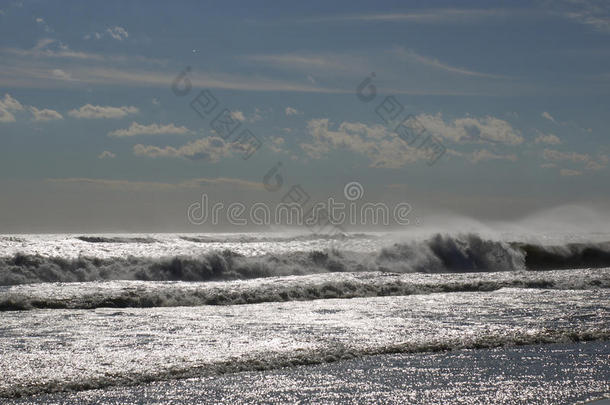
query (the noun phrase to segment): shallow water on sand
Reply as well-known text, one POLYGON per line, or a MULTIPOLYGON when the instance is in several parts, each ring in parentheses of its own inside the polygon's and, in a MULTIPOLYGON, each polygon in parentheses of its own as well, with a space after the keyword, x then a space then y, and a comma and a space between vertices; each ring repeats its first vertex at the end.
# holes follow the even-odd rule
POLYGON ((327 364, 286 368, 268 371, 236 373, 213 377, 151 383, 138 386, 45 395, 6 402, 15 404, 44 403, 83 404, 107 403, 122 404, 209 404, 302 403, 371 404, 384 403, 407 404, 573 404, 605 397, 610 398, 610 370, 607 366, 610 356, 610 345, 607 341, 574 344, 557 344, 457 351, 431 354, 400 354, 371 356, 327 364))

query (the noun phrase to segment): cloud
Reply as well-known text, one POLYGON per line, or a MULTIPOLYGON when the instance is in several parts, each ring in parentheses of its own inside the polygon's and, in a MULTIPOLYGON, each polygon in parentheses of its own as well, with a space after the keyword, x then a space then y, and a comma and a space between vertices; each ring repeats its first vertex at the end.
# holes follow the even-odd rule
POLYGON ((517 156, 514 154, 497 154, 486 149, 483 149, 472 152, 470 156, 470 161, 473 163, 477 163, 482 161, 499 160, 505 160, 514 162, 517 161, 517 156))
POLYGON ((122 41, 128 38, 129 34, 127 30, 120 26, 116 26, 108 28, 102 32, 93 32, 95 33, 85 35, 84 38, 86 40, 94 39, 99 40, 108 37, 118 41, 122 41))
POLYGON ((544 118, 555 123, 556 123, 555 119, 547 112, 545 111, 540 115, 544 118))
MULTIPOLYGON (((106 59, 105 55, 74 51, 60 41, 49 38, 43 38, 38 41, 34 47, 28 50, 7 48, 1 51, 23 57, 38 58, 44 57, 53 58, 63 58, 85 60, 93 60, 102 61, 106 59)), ((56 69, 51 69, 52 71, 56 69)))
POLYGON ((563 1, 556 1, 553 5, 553 9, 558 11, 563 16, 578 23, 592 27, 595 30, 602 33, 610 33, 610 4, 604 0, 565 0, 563 1))
POLYGON ((223 177, 219 178, 203 178, 195 179, 188 181, 188 184, 195 184, 200 186, 221 185, 225 185, 240 188, 260 190, 264 190, 264 187, 262 183, 254 182, 240 179, 232 178, 226 178, 223 177))
POLYGON ((601 170, 607 167, 609 159, 607 155, 599 155, 597 159, 586 153, 566 152, 550 149, 546 149, 542 152, 543 160, 551 162, 570 162, 579 165, 584 169, 594 171, 601 170))
POLYGON ((6 123, 11 122, 15 122, 16 120, 13 112, 17 111, 21 111, 25 108, 20 102, 13 98, 10 94, 6 93, 3 98, 0 99, 0 122, 6 123))
POLYGON ((575 163, 585 163, 591 161, 592 157, 588 154, 583 154, 575 152, 564 152, 556 150, 550 149, 544 149, 543 156, 545 160, 554 161, 569 161, 575 163))
POLYGON ((348 150, 368 158, 370 167, 387 168, 397 168, 426 157, 424 152, 412 147, 382 125, 369 126, 365 124, 345 122, 341 123, 336 130, 330 129, 330 121, 326 119, 313 119, 308 122, 307 131, 312 138, 312 143, 301 143, 300 146, 308 157, 314 159, 320 159, 332 151, 338 149, 348 150))
POLYGON ((266 54, 248 55, 243 58, 247 60, 275 67, 280 66, 286 68, 297 68, 303 70, 337 70, 342 71, 350 68, 346 55, 329 54, 305 54, 288 53, 284 54, 266 54))
POLYGON ((3 108, 7 110, 14 111, 20 111, 24 109, 24 107, 20 102, 13 98, 10 94, 6 93, 3 99, 0 99, 0 108, 3 108))
POLYGON ((233 118, 239 121, 245 121, 246 119, 243 113, 243 112, 236 110, 237 111, 232 111, 231 114, 232 118, 233 118))
POLYGON ((114 159, 116 156, 117 155, 109 151, 104 151, 98 155, 98 159, 114 159))
POLYGON ((471 23, 477 20, 487 20, 491 18, 505 17, 517 14, 516 10, 496 9, 468 9, 439 8, 435 9, 426 9, 409 12, 357 14, 353 15, 338 15, 304 20, 308 22, 354 21, 369 22, 395 22, 399 23, 406 22, 425 24, 452 23, 471 23))
POLYGON ((301 114, 301 112, 294 108, 288 106, 288 107, 285 108, 285 114, 288 116, 297 115, 301 114))
POLYGON ((263 184, 241 179, 220 177, 218 178, 196 178, 174 183, 137 181, 110 179, 76 178, 63 178, 47 179, 46 182, 68 184, 88 185, 92 186, 118 190, 147 191, 173 191, 179 189, 192 189, 215 186, 236 188, 241 189, 264 190, 263 184))
POLYGON ((514 154, 502 154, 496 153, 486 149, 482 149, 467 153, 450 149, 446 151, 450 155, 456 156, 464 158, 474 164, 485 161, 500 160, 515 162, 519 158, 514 154))
POLYGON ((37 109, 36 107, 30 106, 29 109, 33 115, 34 121, 41 121, 60 120, 64 117, 58 112, 54 110, 48 109, 37 109))
POLYGON ((536 136, 535 141, 536 145, 537 144, 541 143, 551 145, 557 145, 562 143, 562 141, 556 135, 552 134, 544 134, 540 133, 536 136))
POLYGON ((0 99, 0 123, 16 122, 16 119, 13 112, 27 110, 31 112, 34 121, 46 121, 63 119, 63 116, 57 111, 50 109, 41 109, 31 106, 25 106, 11 96, 10 94, 6 93, 2 99, 0 99))
POLYGON ((449 72, 461 75, 485 78, 502 79, 509 78, 506 76, 479 72, 459 67, 452 66, 448 64, 440 62, 438 59, 426 57, 410 50, 406 50, 402 48, 397 48, 390 52, 400 57, 411 59, 421 64, 449 72))
POLYGON ((52 69, 52 74, 57 78, 63 80, 70 81, 74 80, 71 75, 71 74, 60 69, 54 69, 53 71, 52 69))
POLYGON ((4 123, 15 122, 16 120, 14 114, 4 109, 0 108, 0 123, 4 123))
POLYGON ((123 41, 125 39, 129 37, 129 34, 125 28, 118 26, 114 26, 116 27, 108 28, 106 31, 112 38, 119 41, 123 41))
POLYGON ((46 32, 51 32, 53 31, 48 25, 44 19, 40 17, 36 17, 38 18, 35 18, 36 23, 42 27, 46 32))
POLYGON ((256 108, 252 114, 248 115, 244 114, 242 111, 236 110, 231 112, 231 116, 235 119, 242 122, 246 121, 251 123, 259 121, 263 119, 263 116, 261 115, 262 111, 260 109, 256 108))
POLYGON ((159 124, 142 125, 136 122, 132 122, 128 129, 119 129, 108 133, 109 136, 122 137, 127 137, 139 135, 147 135, 170 134, 187 134, 191 132, 189 129, 183 126, 177 126, 173 123, 165 125, 159 124))
POLYGON ((270 137, 269 147, 273 152, 278 153, 289 153, 284 147, 285 143, 285 139, 282 137, 270 137))
MULTIPOLYGON (((222 73, 194 72, 190 77, 193 88, 203 88, 269 92, 276 91, 334 94, 342 94, 353 93, 352 89, 344 89, 316 86, 304 81, 279 80, 275 78, 222 73)), ((152 87, 165 86, 176 78, 177 73, 146 69, 120 68, 113 66, 102 66, 94 67, 75 64, 70 64, 71 75, 78 84, 82 85, 152 87)), ((28 60, 19 65, 9 69, 0 70, 0 86, 34 88, 64 88, 66 83, 48 79, 58 79, 51 73, 55 66, 47 68, 40 67, 40 60, 33 66, 32 61, 28 60)), ((113 57, 67 50, 25 50, 5 49, 0 51, 11 53, 30 58, 50 57, 57 58, 72 58, 84 61, 89 60, 95 60, 117 62, 124 62, 129 61, 128 57, 113 57)))
POLYGON ((574 176, 578 176, 582 175, 582 172, 577 170, 567 169, 561 169, 560 171, 560 175, 563 176, 570 177, 574 176))
POLYGON ((135 114, 139 112, 138 108, 131 106, 111 107, 113 106, 96 106, 89 104, 87 104, 79 108, 68 111, 69 116, 77 118, 93 119, 104 118, 119 118, 127 116, 129 114, 135 114))
POLYGON ((155 158, 160 157, 175 157, 184 158, 192 160, 199 160, 213 163, 218 162, 221 158, 231 156, 234 149, 234 144, 226 142, 221 138, 212 136, 193 141, 177 148, 171 146, 161 147, 150 145, 145 145, 139 144, 134 146, 133 151, 136 156, 143 156, 155 158))
POLYGON ((509 145, 520 145, 524 140, 519 131, 515 129, 506 121, 490 116, 480 118, 466 117, 447 122, 443 120, 441 113, 434 115, 421 114, 417 116, 418 122, 430 133, 434 135, 457 143, 472 142, 476 143, 487 142, 509 145))
MULTIPOLYGON (((398 168, 412 162, 429 158, 428 151, 409 145, 395 133, 383 125, 368 125, 356 122, 343 122, 336 129, 332 129, 328 119, 313 119, 308 122, 307 130, 313 141, 301 143, 300 147, 310 159, 319 159, 327 155, 334 150, 347 150, 365 156, 369 161, 370 167, 389 168, 398 168)), ((488 117, 477 119, 468 117, 455 120, 448 124, 443 121, 441 115, 418 115, 419 122, 432 134, 437 137, 451 140, 455 142, 473 142, 478 143, 491 142, 503 145, 515 145, 520 143, 524 140, 508 123, 493 117, 488 117)), ((502 154, 482 148, 469 154, 448 149, 447 153, 466 158, 473 163, 493 160, 518 161, 517 154, 502 154)))

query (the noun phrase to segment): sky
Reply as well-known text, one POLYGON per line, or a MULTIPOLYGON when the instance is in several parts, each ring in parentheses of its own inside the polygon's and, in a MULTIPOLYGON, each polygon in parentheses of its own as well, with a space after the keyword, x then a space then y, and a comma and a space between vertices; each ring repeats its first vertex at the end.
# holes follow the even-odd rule
POLYGON ((297 185, 312 201, 345 200, 346 183, 360 186, 359 203, 410 204, 413 223, 425 223, 446 214, 483 220, 515 220, 536 213, 569 206, 608 212, 610 205, 608 112, 610 108, 610 2, 590 0, 531 1, 338 1, 334 2, 230 1, 149 1, 63 2, 2 0, 0 10, 0 232, 98 232, 209 231, 226 228, 189 222, 187 208, 207 194, 210 202, 278 203, 297 185), (401 124, 421 135, 422 146, 400 135, 401 124))

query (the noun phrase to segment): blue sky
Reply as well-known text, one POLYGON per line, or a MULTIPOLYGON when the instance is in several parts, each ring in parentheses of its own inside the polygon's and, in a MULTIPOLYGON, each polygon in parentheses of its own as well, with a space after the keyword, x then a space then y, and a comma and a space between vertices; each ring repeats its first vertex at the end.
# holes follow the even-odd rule
POLYGON ((287 186, 298 183, 317 199, 340 194, 348 181, 362 183, 368 201, 408 201, 424 217, 442 211, 482 218, 512 218, 570 203, 608 209, 610 78, 610 5, 600 0, 525 2, 403 2, 235 2, 164 2, 0 1, 0 181, 4 190, 0 205, 0 223, 6 231, 93 230, 172 230, 185 228, 184 209, 204 191, 220 201, 276 201, 282 196, 260 188, 262 177, 280 161, 287 186), (423 151, 405 143, 374 111, 387 96, 393 96, 447 151, 432 167, 423 151), (203 90, 209 90, 242 129, 248 128, 263 144, 248 160, 209 126, 213 118, 203 119, 188 105, 203 90), (356 87, 373 72, 377 97, 369 103, 356 98, 356 87), (175 96, 171 83, 188 65, 191 90, 186 96, 175 96))

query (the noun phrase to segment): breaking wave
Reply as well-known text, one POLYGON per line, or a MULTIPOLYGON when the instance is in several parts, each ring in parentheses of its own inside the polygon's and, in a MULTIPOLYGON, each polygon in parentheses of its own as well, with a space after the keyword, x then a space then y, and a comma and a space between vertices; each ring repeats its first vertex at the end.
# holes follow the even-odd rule
POLYGON ((503 242, 484 239, 474 234, 450 236, 440 234, 424 241, 399 243, 372 253, 368 253, 331 249, 323 251, 297 252, 256 256, 245 256, 229 250, 205 253, 198 257, 184 256, 158 259, 143 257, 98 258, 92 257, 65 258, 18 254, 0 259, 0 285, 10 285, 45 282, 79 282, 105 280, 202 281, 249 279, 264 277, 298 275, 339 272, 444 273, 556 269, 571 268, 610 267, 610 244, 569 244, 562 246, 549 246, 503 242))
POLYGON ((517 271, 513 272, 469 274, 436 274, 338 273, 294 277, 272 278, 237 282, 197 283, 177 282, 148 283, 139 281, 126 281, 56 284, 48 284, 42 289, 35 284, 16 286, 0 289, 0 311, 43 309, 90 309, 106 307, 115 308, 136 307, 140 308, 211 305, 238 305, 268 302, 301 301, 338 298, 356 298, 456 292, 487 292, 507 288, 530 288, 564 290, 581 290, 603 288, 610 288, 610 271, 606 269, 590 269, 577 272, 556 271, 540 272, 517 271))
POLYGON ((156 239, 148 237, 113 237, 91 236, 80 236, 75 238, 84 242, 93 243, 156 243, 157 241, 156 239))
POLYGON ((210 236, 179 236, 180 239, 186 241, 196 243, 228 243, 226 242, 239 243, 268 242, 282 242, 311 241, 318 240, 339 241, 361 239, 370 239, 375 237, 370 234, 358 233, 348 234, 344 233, 330 234, 313 234, 290 236, 276 236, 254 235, 242 235, 234 237, 228 237, 218 238, 210 236))

